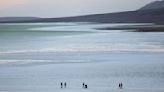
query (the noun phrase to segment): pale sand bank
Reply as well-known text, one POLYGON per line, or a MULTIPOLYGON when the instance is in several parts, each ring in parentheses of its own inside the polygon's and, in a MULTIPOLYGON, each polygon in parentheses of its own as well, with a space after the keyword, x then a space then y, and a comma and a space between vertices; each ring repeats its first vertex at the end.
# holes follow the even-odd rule
POLYGON ((161 89, 163 83, 158 81, 163 81, 162 72, 163 66, 163 62, 157 62, 159 63, 151 62, 143 62, 141 65, 141 62, 122 62, 118 62, 105 61, 101 62, 80 63, 62 64, 49 64, 45 65, 27 66, 4 67, 0 67, 0 92, 164 92, 164 89, 161 89), (60 82, 67 82, 67 88, 61 89, 60 86, 60 82), (88 89, 84 89, 82 88, 82 84, 83 82, 87 84, 88 85, 88 89), (119 82, 123 82, 123 89, 119 89, 118 86, 119 82))

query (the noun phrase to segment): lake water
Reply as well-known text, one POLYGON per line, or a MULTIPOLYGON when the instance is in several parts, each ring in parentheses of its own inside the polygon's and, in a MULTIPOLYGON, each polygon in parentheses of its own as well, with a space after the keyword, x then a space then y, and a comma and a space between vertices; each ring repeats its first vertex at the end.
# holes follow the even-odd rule
POLYGON ((44 92, 57 90, 56 91, 76 92, 81 90, 81 83, 84 82, 88 83, 90 90, 87 92, 104 92, 108 91, 112 89, 118 89, 118 83, 123 82, 125 89, 148 89, 154 92, 160 89, 160 92, 164 91, 163 87, 164 85, 164 32, 131 32, 128 30, 96 30, 96 28, 111 27, 115 26, 130 25, 139 25, 137 24, 103 24, 81 23, 33 23, 29 24, 0 24, 0 91, 5 92, 3 91, 10 92, 10 91, 19 92, 25 91, 32 92, 38 92, 42 91, 44 92), (68 90, 60 90, 60 81, 68 81, 68 90))

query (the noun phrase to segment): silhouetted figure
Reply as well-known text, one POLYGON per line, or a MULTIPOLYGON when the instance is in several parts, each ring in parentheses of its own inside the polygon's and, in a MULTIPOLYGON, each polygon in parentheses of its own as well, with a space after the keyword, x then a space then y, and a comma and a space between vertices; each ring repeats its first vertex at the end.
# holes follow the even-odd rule
POLYGON ((121 90, 123 88, 123 84, 121 82, 120 86, 121 90))
POLYGON ((67 84, 65 81, 64 86, 66 89, 67 84))
POLYGON ((119 82, 119 88, 121 88, 121 84, 119 82))
POLYGON ((88 85, 86 83, 85 86, 86 90, 88 87, 88 85))
POLYGON ((63 88, 63 83, 61 81, 61 88, 63 88))
POLYGON ((85 84, 83 82, 82 87, 83 88, 85 88, 85 84))

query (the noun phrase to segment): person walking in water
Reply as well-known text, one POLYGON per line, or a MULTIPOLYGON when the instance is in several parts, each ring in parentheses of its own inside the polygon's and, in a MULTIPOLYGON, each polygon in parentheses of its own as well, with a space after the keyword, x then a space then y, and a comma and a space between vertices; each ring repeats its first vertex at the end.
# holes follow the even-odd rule
POLYGON ((65 81, 64 86, 66 89, 67 84, 65 81))
POLYGON ((63 83, 61 81, 61 88, 63 88, 63 83))

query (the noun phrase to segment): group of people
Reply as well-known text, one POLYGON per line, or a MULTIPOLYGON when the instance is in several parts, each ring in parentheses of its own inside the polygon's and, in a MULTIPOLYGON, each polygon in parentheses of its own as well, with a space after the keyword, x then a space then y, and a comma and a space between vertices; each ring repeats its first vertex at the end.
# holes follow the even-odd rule
POLYGON ((119 88, 122 89, 123 88, 123 84, 121 83, 119 83, 119 88))
MULTIPOLYGON (((67 87, 67 83, 65 82, 63 83, 62 81, 60 85, 61 85, 61 88, 66 88, 67 87)), ((82 84, 82 88, 87 89, 88 87, 88 85, 84 83, 82 84)))
MULTIPOLYGON (((61 88, 66 88, 67 87, 67 83, 65 82, 63 82, 65 83, 61 82, 61 88)), ((82 88, 87 89, 88 87, 88 85, 84 83, 82 84, 82 88)), ((119 88, 122 89, 123 88, 123 84, 121 83, 119 83, 119 88)))
POLYGON ((88 85, 84 83, 82 84, 82 88, 87 89, 88 87, 88 85))
POLYGON ((61 82, 61 88, 66 88, 67 87, 67 83, 66 82, 62 83, 64 82, 61 82))

